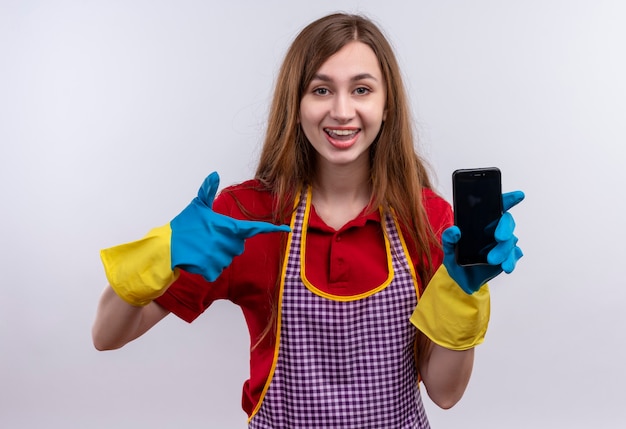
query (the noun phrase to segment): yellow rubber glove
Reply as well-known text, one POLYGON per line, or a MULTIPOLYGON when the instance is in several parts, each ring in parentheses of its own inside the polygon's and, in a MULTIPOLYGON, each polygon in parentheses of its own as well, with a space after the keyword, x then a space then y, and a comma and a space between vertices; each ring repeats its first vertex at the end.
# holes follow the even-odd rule
POLYGON ((490 298, 488 284, 484 285, 471 295, 464 292, 461 288, 448 274, 446 267, 442 264, 430 281, 419 301, 410 321, 432 341, 441 346, 453 350, 464 350, 474 347, 483 342, 487 330, 490 314, 490 298))
POLYGON ((169 223, 167 225, 153 229, 142 239, 132 242, 101 250, 100 255, 104 266, 107 279, 110 285, 121 299, 134 306, 143 306, 162 295, 177 278, 179 274, 178 270, 173 270, 171 266, 171 229, 169 223))

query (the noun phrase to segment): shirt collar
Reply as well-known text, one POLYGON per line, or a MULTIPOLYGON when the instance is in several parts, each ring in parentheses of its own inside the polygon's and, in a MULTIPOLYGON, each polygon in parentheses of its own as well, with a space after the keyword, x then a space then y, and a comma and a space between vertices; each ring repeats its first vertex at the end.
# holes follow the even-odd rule
POLYGON ((308 227, 314 229, 330 232, 338 232, 346 230, 353 227, 361 227, 365 226, 367 222, 371 221, 372 222, 381 223, 380 210, 375 210, 370 213, 365 213, 365 209, 355 218, 345 224, 339 231, 335 231, 332 227, 328 226, 319 216, 316 212, 314 206, 311 206, 311 208, 308 227))

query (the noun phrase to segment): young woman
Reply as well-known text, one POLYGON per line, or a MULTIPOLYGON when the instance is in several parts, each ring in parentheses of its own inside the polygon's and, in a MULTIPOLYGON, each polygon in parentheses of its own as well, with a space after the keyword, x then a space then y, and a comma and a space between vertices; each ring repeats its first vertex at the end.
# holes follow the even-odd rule
MULTIPOLYGON (((462 397, 473 368, 474 347, 483 340, 489 316, 489 291, 485 283, 503 271, 511 272, 520 256, 511 215, 506 211, 497 228, 498 246, 489 254, 490 266, 460 267, 454 262, 453 249, 461 234, 452 224, 451 207, 432 190, 424 163, 415 152, 411 119, 398 65, 388 41, 372 22, 360 16, 333 13, 310 24, 294 40, 279 72, 262 154, 254 179, 223 190, 214 202, 219 180, 216 172, 207 177, 194 201, 167 225, 150 231, 144 239, 101 251, 109 286, 102 295, 93 329, 94 345, 101 350, 118 348, 143 334, 170 312, 191 323, 217 299, 228 299, 241 307, 251 334, 250 378, 243 387, 243 405, 252 428, 429 428, 420 395, 420 381, 435 404, 447 409, 462 397)), ((524 198, 521 191, 502 196, 506 210, 524 198)))

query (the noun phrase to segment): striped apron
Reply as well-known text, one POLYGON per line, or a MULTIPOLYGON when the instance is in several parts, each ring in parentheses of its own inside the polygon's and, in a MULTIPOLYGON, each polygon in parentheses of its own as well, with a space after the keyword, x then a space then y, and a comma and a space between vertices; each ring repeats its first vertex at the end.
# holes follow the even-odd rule
POLYGON ((249 420, 249 428, 256 429, 323 428, 341 429, 348 428, 361 429, 430 428, 419 391, 414 352, 416 331, 409 319, 417 303, 417 285, 399 229, 390 215, 385 218, 387 256, 390 275, 386 282, 369 293, 349 297, 329 295, 320 291, 303 279, 306 230, 311 203, 311 190, 303 194, 291 223, 292 230, 288 243, 279 298, 279 311, 277 325, 277 341, 272 368, 261 397, 249 420))

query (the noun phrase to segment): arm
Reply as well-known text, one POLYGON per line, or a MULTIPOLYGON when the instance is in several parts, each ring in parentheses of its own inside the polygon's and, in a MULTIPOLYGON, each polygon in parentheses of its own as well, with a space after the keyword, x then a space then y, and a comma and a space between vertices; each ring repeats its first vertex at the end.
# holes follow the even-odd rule
MULTIPOLYGON (((418 370, 430 397, 437 405, 445 409, 450 408, 460 400, 469 382, 473 366, 474 347, 483 342, 489 321, 490 309, 489 289, 486 283, 502 272, 511 273, 522 253, 517 246, 517 238, 513 235, 515 223, 507 211, 502 217, 496 229, 496 238, 498 245, 488 253, 489 265, 463 267, 456 264, 453 248, 460 238, 460 232, 455 225, 443 231, 442 242, 444 253, 443 263, 435 273, 418 302, 418 305, 410 320, 418 329, 418 370)), ((503 195, 503 206, 506 211, 521 201, 524 196, 520 191, 503 195)))
POLYGON ((190 273, 200 274, 209 282, 215 281, 224 268, 230 265, 233 258, 243 252, 245 239, 260 233, 277 232, 289 232, 289 225, 277 226, 269 223, 239 220, 214 212, 212 208, 219 183, 218 173, 213 173, 205 179, 196 197, 182 212, 166 225, 152 229, 143 239, 102 250, 101 257, 110 286, 103 292, 92 331, 94 345, 99 351, 119 348, 143 334, 169 313, 153 301, 164 293, 180 274, 179 268, 190 273))
POLYGON ((130 305, 116 294, 109 285, 104 291, 100 299, 94 323, 92 329, 92 339, 96 350, 111 350, 120 348, 129 342, 141 336, 162 319, 170 313, 154 301, 142 307, 130 305))
POLYGON ((459 351, 447 349, 432 342, 423 334, 419 332, 419 356, 418 369, 422 380, 430 398, 436 405, 444 409, 448 409, 454 406, 462 397, 469 382, 473 368, 474 356, 474 348, 459 351))

